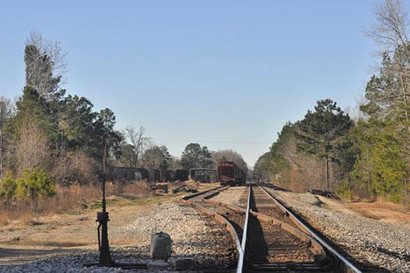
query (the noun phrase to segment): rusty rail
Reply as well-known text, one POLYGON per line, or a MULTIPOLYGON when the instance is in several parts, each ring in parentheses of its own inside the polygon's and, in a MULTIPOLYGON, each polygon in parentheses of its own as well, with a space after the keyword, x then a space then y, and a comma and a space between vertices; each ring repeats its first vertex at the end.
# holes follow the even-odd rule
POLYGON ((293 222, 303 231, 308 234, 312 237, 318 242, 328 251, 333 255, 341 262, 344 267, 345 271, 351 273, 363 273, 346 258, 331 246, 317 234, 311 229, 298 219, 295 214, 291 211, 279 200, 271 193, 267 191, 265 187, 258 185, 273 201, 282 211, 288 215, 289 219, 293 222))
MULTIPOLYGON (((221 215, 206 208, 190 200, 203 195, 202 201, 213 196, 215 192, 218 193, 230 187, 228 186, 221 186, 187 196, 183 197, 181 201, 182 203, 187 204, 208 215, 214 218, 214 219, 225 227, 231 236, 232 239, 235 243, 239 256, 243 256, 241 244, 239 237, 235 229, 231 223, 227 219, 221 215)), ((205 201, 214 204, 220 204, 207 200, 205 201)))
POLYGON ((239 254, 237 269, 236 273, 242 273, 243 269, 245 254, 246 241, 247 237, 248 222, 250 211, 250 198, 252 190, 252 187, 249 187, 248 193, 247 204, 245 220, 243 231, 242 240, 240 247, 242 251, 239 254))

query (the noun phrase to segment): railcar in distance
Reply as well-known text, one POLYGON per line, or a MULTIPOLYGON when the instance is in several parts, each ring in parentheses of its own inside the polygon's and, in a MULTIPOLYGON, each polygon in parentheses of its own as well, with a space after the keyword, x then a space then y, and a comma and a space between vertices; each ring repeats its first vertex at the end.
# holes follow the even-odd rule
POLYGON ((218 166, 218 179, 222 186, 223 185, 231 185, 231 186, 244 184, 246 181, 246 174, 244 170, 237 166, 234 162, 230 161, 223 161, 225 162, 220 162, 218 166))
POLYGON ((164 182, 171 182, 175 181, 175 171, 169 170, 167 170, 163 172, 162 177, 163 175, 162 180, 164 182))
POLYGON ((193 168, 189 170, 189 176, 191 180, 193 180, 204 183, 207 183, 215 181, 216 181, 217 174, 216 176, 216 170, 207 168, 193 168))
POLYGON ((182 181, 187 181, 189 178, 189 172, 186 170, 181 169, 177 169, 175 172, 175 180, 182 181))

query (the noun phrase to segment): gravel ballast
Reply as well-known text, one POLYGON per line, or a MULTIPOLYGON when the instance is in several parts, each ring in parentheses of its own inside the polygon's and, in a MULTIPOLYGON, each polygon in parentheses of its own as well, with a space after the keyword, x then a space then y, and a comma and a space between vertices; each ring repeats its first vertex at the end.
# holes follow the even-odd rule
POLYGON ((387 269, 393 272, 410 272, 410 224, 404 224, 385 223, 381 221, 368 218, 348 209, 335 209, 332 205, 335 201, 313 195, 309 193, 300 194, 296 193, 270 190, 289 206, 303 216, 307 221, 340 246, 353 257, 359 261, 365 263, 370 263, 387 269))
MULTIPOLYGON (((169 234, 173 241, 171 262, 177 259, 188 258, 193 259, 199 264, 203 263, 217 265, 225 265, 231 263, 233 243, 229 235, 220 224, 216 223, 207 216, 199 213, 191 207, 172 202, 159 205, 155 205, 145 212, 126 221, 121 225, 109 222, 109 236, 117 241, 129 240, 129 246, 112 246, 113 255, 116 261, 147 263, 151 261, 149 257, 151 236, 155 233, 161 231, 169 234)), ((31 272, 97 272, 128 272, 117 268, 84 267, 82 262, 98 262, 98 253, 94 245, 92 250, 88 249, 65 248, 47 255, 32 256, 28 259, 21 259, 14 261, 10 259, 6 262, 1 262, 2 250, 0 246, 0 272, 31 272)), ((135 270, 131 272, 161 272, 150 270, 135 270)), ((30 247, 26 247, 25 251, 36 251, 30 247)), ((96 226, 94 225, 91 233, 96 233, 96 226)))
POLYGON ((246 205, 247 191, 247 187, 233 187, 228 189, 221 192, 217 195, 212 198, 213 201, 219 202, 234 206, 241 206, 246 205))

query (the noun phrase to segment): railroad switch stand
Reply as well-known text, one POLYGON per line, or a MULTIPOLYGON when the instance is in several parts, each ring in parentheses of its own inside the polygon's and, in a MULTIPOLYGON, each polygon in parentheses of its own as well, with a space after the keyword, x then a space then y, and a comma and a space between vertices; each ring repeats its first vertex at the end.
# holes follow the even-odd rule
POLYGON ((98 235, 98 247, 100 252, 99 261, 99 265, 102 266, 111 266, 114 264, 113 263, 110 251, 108 237, 108 229, 109 213, 105 211, 101 211, 103 212, 97 212, 97 220, 95 221, 99 222, 99 224, 97 229, 98 235))
POLYGON ((83 266, 95 266, 95 265, 107 267, 118 267, 124 269, 147 269, 147 264, 123 263, 116 263, 111 256, 108 237, 108 228, 109 214, 106 210, 106 156, 107 146, 105 136, 103 136, 103 145, 102 168, 101 182, 102 186, 102 211, 97 213, 97 218, 96 220, 99 224, 97 228, 98 238, 98 246, 100 254, 98 264, 92 263, 87 263, 83 266))

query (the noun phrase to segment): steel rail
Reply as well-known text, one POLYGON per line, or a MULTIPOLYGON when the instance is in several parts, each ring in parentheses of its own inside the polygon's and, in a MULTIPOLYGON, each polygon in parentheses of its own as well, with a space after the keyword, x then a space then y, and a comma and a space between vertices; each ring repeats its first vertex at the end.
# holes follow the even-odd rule
POLYGON ((244 226, 242 234, 241 250, 239 253, 238 263, 237 268, 237 273, 242 273, 243 269, 245 253, 246 241, 247 237, 247 233, 250 211, 250 199, 252 190, 252 186, 249 186, 248 196, 247 203, 246 213, 244 226))
POLYGON ((200 192, 191 195, 185 196, 181 199, 182 203, 192 206, 198 210, 203 212, 214 218, 218 222, 223 225, 230 234, 232 239, 235 243, 239 258, 244 256, 243 251, 239 237, 235 229, 231 223, 223 216, 204 207, 200 205, 196 202, 194 200, 202 195, 204 195, 201 201, 206 202, 213 203, 205 199, 211 196, 215 193, 218 193, 229 188, 229 186, 222 186, 213 188, 200 192))
POLYGON ((190 199, 192 199, 198 197, 202 195, 204 195, 213 191, 219 192, 224 190, 230 187, 228 186, 219 186, 217 187, 211 188, 207 190, 203 191, 188 195, 183 196, 182 199, 182 200, 186 201, 190 199))
POLYGON ((361 273, 363 272, 360 270, 349 261, 341 254, 331 246, 312 230, 296 217, 296 215, 292 212, 280 201, 271 193, 265 189, 265 187, 258 185, 275 203, 276 205, 289 215, 289 217, 292 217, 292 221, 296 221, 298 225, 299 225, 315 239, 330 252, 335 256, 346 266, 346 270, 348 270, 348 272, 361 273))

